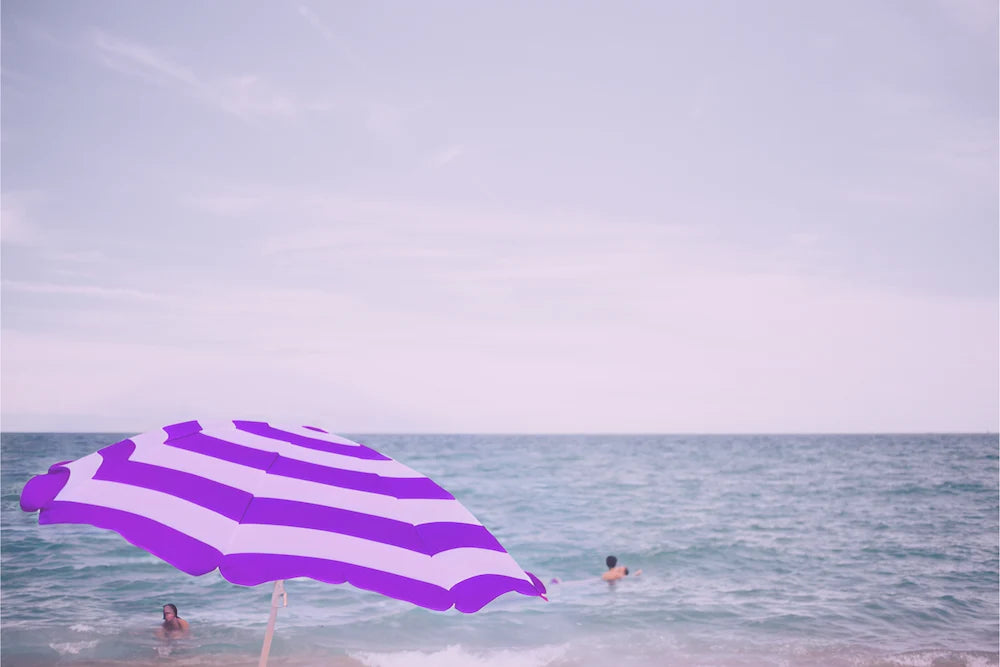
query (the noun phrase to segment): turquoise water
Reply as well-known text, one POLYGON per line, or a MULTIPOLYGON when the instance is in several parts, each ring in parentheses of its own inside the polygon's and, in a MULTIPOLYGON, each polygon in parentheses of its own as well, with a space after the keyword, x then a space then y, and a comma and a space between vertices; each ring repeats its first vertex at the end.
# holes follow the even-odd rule
MULTIPOLYGON (((559 667, 610 665, 997 665, 1000 630, 1000 577, 998 573, 998 440, 996 435, 676 436, 347 435, 428 474, 455 495, 496 535, 521 565, 549 583, 549 602, 510 593, 473 615, 431 612, 365 591, 300 579, 286 582, 290 606, 279 611, 271 665, 530 665, 559 667), (599 580, 608 553, 642 574, 612 586, 599 580)), ((19 492, 28 478, 57 461, 79 457, 131 434, 7 434, 2 435, 2 571, 0 643, 3 665, 256 664, 269 613, 271 586, 244 588, 229 584, 214 573, 198 578, 186 576, 107 531, 81 526, 37 526, 37 518, 18 509, 19 492), (194 630, 191 639, 164 647, 153 638, 161 604, 175 602, 194 630)))

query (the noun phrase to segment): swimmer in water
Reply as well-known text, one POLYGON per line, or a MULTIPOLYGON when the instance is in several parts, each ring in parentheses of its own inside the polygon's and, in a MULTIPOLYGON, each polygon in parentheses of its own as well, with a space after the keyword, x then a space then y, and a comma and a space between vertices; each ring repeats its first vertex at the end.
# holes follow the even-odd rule
MULTIPOLYGON (((629 571, 627 567, 618 565, 618 559, 613 555, 609 555, 606 559, 606 563, 608 570, 602 574, 602 580, 612 582, 623 578, 629 574, 629 571)), ((635 576, 641 575, 641 570, 635 571, 635 576)))
POLYGON ((178 616, 178 612, 177 607, 173 604, 167 604, 163 606, 163 622, 161 626, 157 631, 157 636, 164 639, 169 639, 185 637, 189 634, 190 630, 188 622, 178 616))

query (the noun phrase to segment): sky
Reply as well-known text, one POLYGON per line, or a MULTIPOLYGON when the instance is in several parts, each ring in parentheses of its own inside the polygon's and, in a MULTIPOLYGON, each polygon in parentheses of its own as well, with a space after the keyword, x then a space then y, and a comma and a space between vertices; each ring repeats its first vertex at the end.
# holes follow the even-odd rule
POLYGON ((507 2, 173 2, 4 0, 0 9, 0 158, 2 281, 0 300, 1 428, 7 431, 143 431, 190 419, 249 419, 319 425, 334 432, 624 433, 995 432, 1000 424, 997 2, 983 0, 507 2))

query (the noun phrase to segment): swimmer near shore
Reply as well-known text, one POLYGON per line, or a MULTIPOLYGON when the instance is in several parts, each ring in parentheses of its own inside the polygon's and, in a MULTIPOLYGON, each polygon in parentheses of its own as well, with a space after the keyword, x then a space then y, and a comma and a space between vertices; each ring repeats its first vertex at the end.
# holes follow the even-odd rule
POLYGON ((157 631, 157 636, 163 639, 171 639, 185 637, 189 634, 190 628, 187 621, 179 617, 176 605, 172 604, 167 604, 163 606, 163 623, 157 631))
MULTIPOLYGON (((609 555, 606 559, 607 571, 602 574, 602 580, 610 582, 613 582, 623 578, 629 574, 629 570, 626 566, 618 565, 618 558, 613 555, 609 555)), ((635 572, 633 576, 638 576, 642 573, 641 569, 635 572)))

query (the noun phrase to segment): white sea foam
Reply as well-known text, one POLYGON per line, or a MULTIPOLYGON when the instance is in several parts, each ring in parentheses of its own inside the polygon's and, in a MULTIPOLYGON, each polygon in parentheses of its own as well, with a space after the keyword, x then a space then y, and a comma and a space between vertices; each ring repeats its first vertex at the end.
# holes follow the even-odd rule
POLYGON ((50 643, 49 646, 51 648, 61 655, 76 655, 80 653, 80 651, 91 648, 97 645, 98 640, 91 640, 87 641, 54 643, 50 643))
POLYGON ((866 667, 996 667, 998 663, 996 654, 987 652, 975 651, 923 650, 898 654, 884 657, 865 663, 866 667))
POLYGON ((368 667, 418 667, 422 666, 447 667, 543 667, 554 665, 565 656, 566 649, 564 645, 539 647, 528 649, 471 650, 458 645, 450 645, 444 649, 436 652, 405 651, 382 653, 368 652, 350 653, 351 657, 356 659, 368 667))
POLYGON ((101 626, 94 626, 83 623, 76 623, 69 626, 69 630, 81 633, 87 633, 103 635, 115 635, 120 633, 120 628, 111 625, 101 626))

